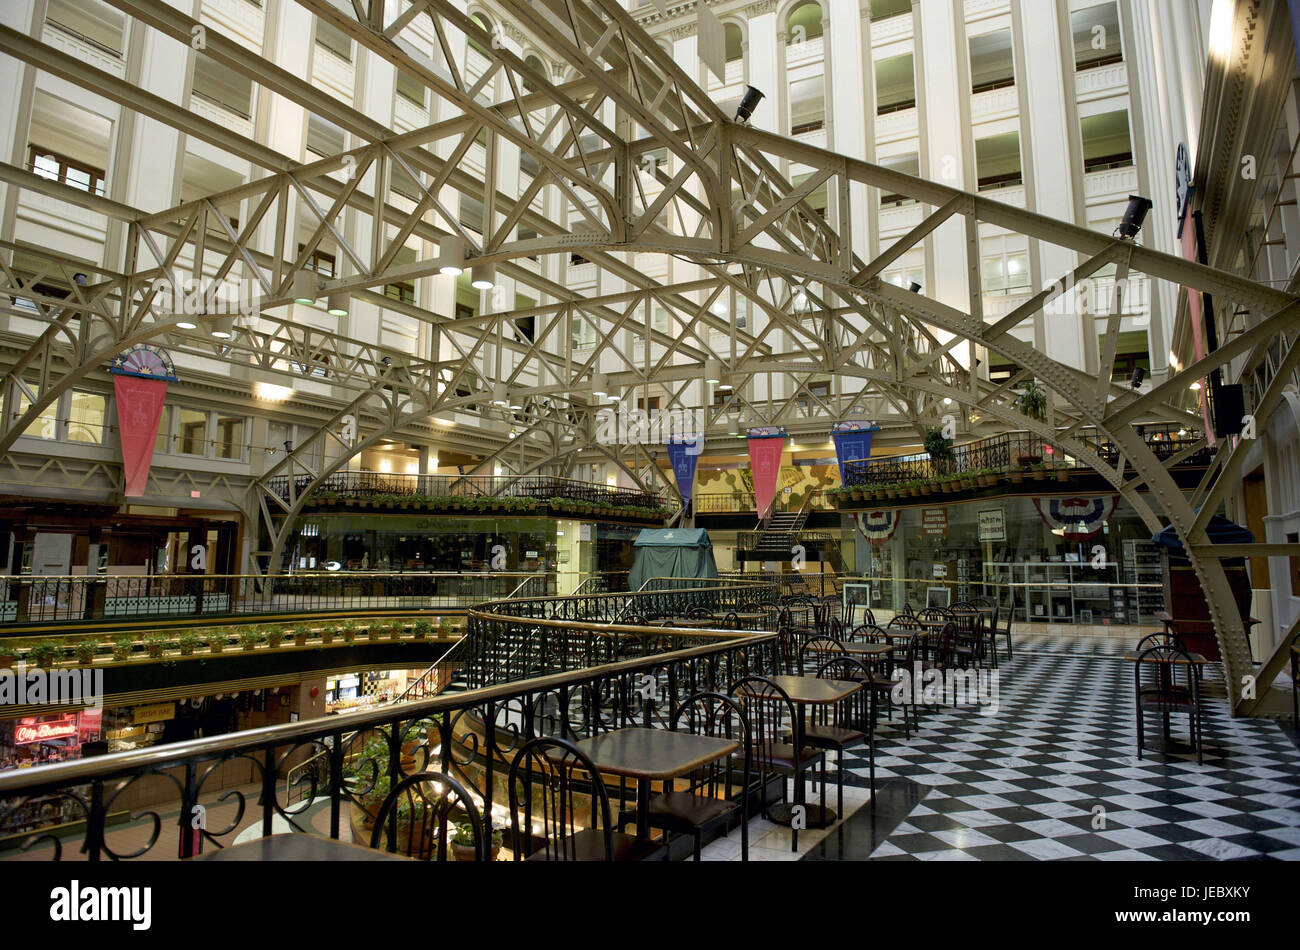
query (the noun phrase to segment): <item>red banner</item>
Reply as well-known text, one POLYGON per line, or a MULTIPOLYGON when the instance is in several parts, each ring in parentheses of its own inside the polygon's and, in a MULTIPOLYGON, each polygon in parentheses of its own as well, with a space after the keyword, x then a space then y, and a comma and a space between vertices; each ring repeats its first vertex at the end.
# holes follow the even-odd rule
POLYGON ((759 519, 766 518, 770 513, 774 502, 776 489, 779 479, 781 456, 785 441, 785 436, 751 436, 748 440, 748 445, 757 511, 759 519))
POLYGON ((114 380, 119 433, 122 453, 126 496, 142 496, 145 492, 151 461, 168 384, 166 380, 152 379, 116 373, 114 380))

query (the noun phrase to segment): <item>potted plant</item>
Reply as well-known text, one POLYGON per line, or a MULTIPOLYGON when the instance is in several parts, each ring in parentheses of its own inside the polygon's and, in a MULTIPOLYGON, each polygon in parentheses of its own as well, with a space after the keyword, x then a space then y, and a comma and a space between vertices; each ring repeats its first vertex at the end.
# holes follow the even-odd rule
POLYGON ((213 654, 218 654, 224 651, 227 640, 226 632, 218 630, 209 636, 208 641, 209 650, 213 654))
POLYGON ((16 647, 5 645, 0 645, 0 670, 11 669, 15 661, 15 653, 16 647))
POLYGON ((1021 467, 1008 467, 1008 472, 1010 480, 1013 484, 1019 484, 1023 482, 1024 478, 1024 469, 1021 467))
POLYGON ((238 634, 238 640, 243 650, 248 651, 254 651, 262 639, 262 635, 260 631, 253 627, 243 627, 238 634))
POLYGON ((123 661, 128 660, 135 646, 135 641, 130 635, 125 635, 118 638, 113 645, 112 656, 115 661, 123 661))
POLYGON ((452 618, 448 616, 439 618, 439 636, 444 639, 452 637, 453 632, 453 623, 452 618))
POLYGON ((390 640, 399 640, 405 630, 405 625, 400 621, 394 621, 389 624, 387 630, 390 640))
POLYGON ((381 625, 377 622, 371 621, 367 627, 367 636, 370 641, 376 642, 380 639, 381 633, 381 625))
POLYGON ((1040 481, 1044 479, 1046 475, 1046 471, 1043 463, 1039 461, 1032 466, 1031 473, 1033 480, 1040 481))
POLYGON ((421 618, 414 623, 413 628, 415 639, 420 640, 426 640, 432 628, 430 623, 427 619, 421 618))
POLYGON ((952 440, 945 437, 941 428, 937 427, 928 427, 925 435, 924 446, 938 472, 945 472, 950 471, 954 455, 952 440))
POLYGON ((44 640, 34 645, 31 649, 31 657, 36 666, 43 669, 51 667, 63 657, 63 646, 56 640, 44 640))
POLYGON ((183 632, 177 637, 177 641, 181 655, 186 656, 190 656, 194 654, 196 648, 200 641, 200 638, 196 632, 187 630, 183 632))
POLYGON ((156 632, 147 636, 145 641, 148 653, 151 658, 160 658, 163 654, 164 648, 168 645, 170 638, 166 635, 160 632, 156 632))
POLYGON ((323 643, 326 645, 332 644, 333 641, 338 633, 338 629, 336 626, 327 624, 320 629, 320 635, 323 643))
POLYGON ((79 640, 74 647, 74 654, 78 663, 83 666, 88 666, 92 665, 100 646, 100 640, 93 638, 79 640))
MULTIPOLYGON (((1033 419, 1042 421, 1046 419, 1047 397, 1046 392, 1040 388, 1034 379, 1029 379, 1024 389, 1014 401, 1013 406, 1016 410, 1033 419)), ((1041 461, 1041 455, 1036 455, 1026 452, 1018 457, 1019 464, 1024 467, 1030 467, 1041 461)))
POLYGON ((345 642, 350 644, 355 641, 357 633, 357 624, 353 621, 347 621, 343 626, 342 631, 342 635, 345 642))
POLYGON ((297 625, 293 631, 293 637, 295 646, 302 647, 306 646, 307 641, 310 631, 305 625, 297 625))
POLYGON ((267 630, 267 639, 269 646, 273 649, 279 648, 284 640, 285 634, 284 628, 277 626, 273 626, 267 630))
POLYGON ((474 846, 475 842, 473 825, 466 823, 457 823, 451 843, 451 849, 456 862, 471 862, 477 860, 474 846))

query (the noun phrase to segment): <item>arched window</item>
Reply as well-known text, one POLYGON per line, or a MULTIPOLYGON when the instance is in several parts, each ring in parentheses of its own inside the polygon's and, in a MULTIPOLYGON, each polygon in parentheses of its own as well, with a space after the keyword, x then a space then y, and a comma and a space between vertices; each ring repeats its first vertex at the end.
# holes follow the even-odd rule
POLYGON ((727 22, 724 26, 725 46, 725 58, 728 63, 743 60, 743 35, 739 25, 727 22))
MULTIPOLYGON (((544 76, 547 75, 547 71, 542 61, 538 56, 531 54, 525 57, 524 62, 525 66, 534 71, 544 76)), ((525 91, 530 92, 536 91, 537 85, 531 79, 525 78, 523 81, 523 87, 525 91)))
POLYGON ((787 22, 787 45, 797 45, 810 40, 819 38, 823 35, 822 24, 822 10, 819 4, 814 2, 801 4, 792 10, 787 22))
MULTIPOLYGON (((470 48, 477 52, 482 56, 490 58, 492 54, 489 49, 480 42, 475 36, 471 35, 468 40, 470 48)), ((491 35, 493 31, 493 27, 489 20, 482 14, 477 12, 470 15, 470 19, 491 35)))

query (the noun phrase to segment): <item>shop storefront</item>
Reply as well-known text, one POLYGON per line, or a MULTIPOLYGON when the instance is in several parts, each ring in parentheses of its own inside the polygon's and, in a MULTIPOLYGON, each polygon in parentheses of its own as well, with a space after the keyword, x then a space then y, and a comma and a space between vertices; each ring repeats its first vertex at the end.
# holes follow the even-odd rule
POLYGON ((1150 542, 1151 532, 1127 503, 1117 495, 1095 496, 1007 497, 954 504, 903 508, 844 516, 844 551, 853 541, 857 574, 888 581, 870 586, 871 605, 893 610, 905 601, 915 607, 953 602, 976 596, 998 594, 1002 603, 1014 605, 1017 621, 1100 625, 1150 623, 1163 606, 1158 549, 1150 542))

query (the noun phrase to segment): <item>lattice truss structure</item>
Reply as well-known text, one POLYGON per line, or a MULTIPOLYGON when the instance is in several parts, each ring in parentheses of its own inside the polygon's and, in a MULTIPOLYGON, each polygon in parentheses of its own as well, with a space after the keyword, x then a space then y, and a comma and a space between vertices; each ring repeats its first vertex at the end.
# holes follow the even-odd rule
MULTIPOLYGON (((1300 544, 1210 549, 1203 530, 1239 473, 1249 443, 1225 440, 1193 498, 1185 498, 1168 471, 1183 455, 1159 462, 1132 426, 1180 420, 1201 428, 1186 399, 1189 384, 1244 356, 1247 372, 1282 340, 1280 370, 1249 410, 1266 419, 1298 365, 1299 297, 1086 229, 776 136, 735 121, 613 0, 503 0, 493 6, 502 21, 569 76, 515 53, 457 6, 444 0, 295 0, 298 4, 429 89, 444 120, 400 135, 209 26, 199 54, 345 130, 366 144, 307 165, 25 35, 0 28, 0 50, 253 163, 265 173, 237 188, 151 214, 1 165, 2 180, 101 212, 120 230, 120 264, 114 270, 24 246, 47 263, 34 279, 14 274, 11 241, 0 243, 0 300, 32 299, 47 329, 7 371, 4 392, 27 397, 3 412, 0 453, 56 398, 132 344, 155 340, 172 351, 293 376, 327 359, 334 385, 355 391, 355 400, 264 475, 245 509, 259 512, 272 540, 269 571, 311 489, 356 453, 437 414, 488 401, 494 381, 506 382, 525 435, 540 432, 517 469, 565 471, 580 458, 608 458, 638 479, 653 471, 646 447, 599 445, 591 390, 594 371, 627 392, 654 383, 670 394, 661 408, 706 409, 711 432, 739 405, 751 425, 806 419, 872 418, 914 439, 941 418, 947 398, 981 421, 970 433, 1028 428, 1099 471, 1155 531, 1171 522, 1185 538, 1208 596, 1238 712, 1264 711, 1243 626, 1218 559, 1223 556, 1295 554, 1300 544), (1132 274, 1212 293, 1218 304, 1249 313, 1249 327, 1213 354, 1141 394, 1111 381, 1123 300, 1108 313, 1099 376, 1056 362, 1012 331, 1033 324, 1068 289, 1112 263, 1119 286, 1132 274), (438 273, 439 258, 397 262, 411 236, 440 244, 452 234, 467 241, 469 264, 492 264, 536 297, 538 306, 457 319, 384 298, 382 286, 438 273), (321 294, 339 291, 411 314, 427 325, 428 349, 404 353, 287 321, 293 277, 325 239, 337 247, 341 268, 321 294), (1074 252, 1076 269, 995 322, 982 315, 978 244, 981 224, 1074 252), (256 282, 262 314, 219 345, 162 308, 157 288, 184 257, 214 273, 256 282), (942 226, 965 228, 971 299, 964 309, 884 282, 882 272, 942 226), (859 236, 877 191, 916 198, 928 212, 912 231, 874 255, 859 236), (596 266, 595 290, 580 293, 524 264, 524 259, 575 252, 596 266), (1032 376, 1052 395, 1048 421, 1031 420, 1013 409, 1014 387, 1032 376), (713 405, 701 378, 716 359, 736 388, 730 404, 713 405), (452 204, 453 194, 483 202, 483 235, 464 228, 452 204), (793 379, 780 399, 743 402, 748 380, 793 379), (649 253, 679 260, 671 284, 650 279, 637 265, 649 253), (1109 465, 1079 438, 1085 426, 1121 447, 1120 462, 1109 465), (531 174, 504 180, 496 156, 511 148, 530 160, 531 174), (1018 370, 995 385, 967 367, 995 356, 1018 370), (420 188, 414 206, 393 204, 389 183, 399 174, 420 188), (652 342, 637 355, 619 346, 620 332, 632 328, 652 342), (594 347, 576 349, 569 330, 575 320, 593 328, 594 347), (468 171, 464 159, 476 142, 487 150, 484 174, 468 171), (803 384, 818 374, 835 380, 830 396, 814 396, 803 384), (314 227, 302 247, 293 204, 305 209, 314 227), (65 285, 67 299, 33 293, 35 283, 65 285), (532 340, 511 333, 511 322, 535 317, 532 340), (469 42, 488 57, 487 69, 470 69, 469 42), (268 479, 289 474, 289 495, 268 490, 268 479), (740 302, 753 317, 742 328, 729 316, 740 302), (249 210, 237 224, 222 210, 235 202, 249 210), (822 187, 829 200, 823 215, 808 200, 822 187), (651 324, 652 307, 669 312, 668 329, 651 324), (359 421, 356 438, 345 438, 347 415, 359 421), (365 222, 345 234, 344 212, 365 222), (796 188, 790 168, 812 170, 796 188)), ((140 25, 190 46, 201 24, 159 0, 108 0, 140 25)))

